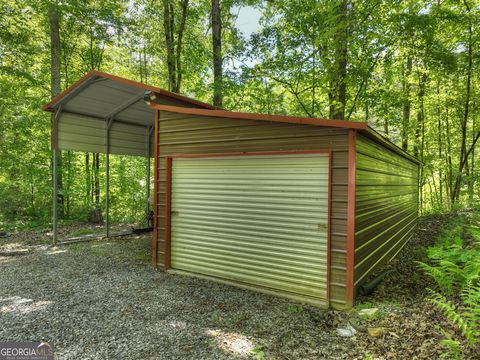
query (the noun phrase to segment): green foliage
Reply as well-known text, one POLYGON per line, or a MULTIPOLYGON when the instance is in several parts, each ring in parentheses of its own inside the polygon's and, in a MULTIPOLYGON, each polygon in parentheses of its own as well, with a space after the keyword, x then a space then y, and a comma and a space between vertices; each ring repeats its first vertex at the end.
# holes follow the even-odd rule
POLYGON ((440 355, 441 359, 455 360, 459 360, 461 359, 462 347, 460 342, 452 338, 450 335, 443 331, 445 338, 441 340, 441 344, 448 350, 440 355))
MULTIPOLYGON (((480 213, 474 212, 460 215, 446 225, 437 241, 436 245, 429 248, 427 252, 430 263, 419 263, 419 267, 436 281, 438 287, 438 291, 430 290, 430 300, 445 316, 451 323, 457 327, 465 338, 468 345, 474 347, 480 345, 480 245, 478 227, 480 220, 480 213)), ((449 350, 448 354, 453 358, 459 358, 460 347, 459 342, 447 334, 446 339, 442 342, 449 350)))
POLYGON ((359 303, 355 305, 356 310, 359 310, 373 308, 378 307, 378 304, 374 302, 368 301, 364 301, 366 302, 359 303))
POLYGON ((266 356, 264 351, 262 347, 260 346, 258 346, 251 350, 252 355, 253 354, 253 359, 261 360, 265 359, 266 356))
POLYGON ((430 301, 439 309, 440 309, 450 322, 458 327, 470 346, 480 343, 480 286, 469 285, 461 292, 460 297, 461 300, 464 305, 459 308, 455 303, 439 293, 431 291, 430 301))
POLYGON ((302 306, 298 305, 289 304, 287 309, 289 313, 302 313, 304 310, 302 306))
MULTIPOLYGON (((382 2, 229 0, 222 2, 222 47, 224 62, 224 106, 231 110, 319 117, 329 117, 330 108, 340 106, 332 91, 345 81, 345 118, 352 121, 365 120, 376 129, 423 160, 424 164, 420 180, 423 212, 439 212, 478 203, 480 191, 478 165, 480 151, 471 151, 464 169, 460 169, 463 139, 468 149, 479 127, 477 119, 480 114, 480 91, 479 80, 480 8, 478 0, 432 2, 387 0, 382 2), (241 33, 238 10, 247 5, 260 14, 259 28, 248 37, 241 33), (456 179, 460 179, 459 196, 452 199, 456 179), (339 75, 339 61, 346 59, 345 74, 339 75), (345 15, 337 10, 346 3, 345 15)), ((49 1, 3 0, 0 9, 0 222, 11 224, 20 221, 42 220, 45 224, 50 219, 51 197, 50 116, 40 109, 50 98, 50 31, 48 17, 48 6, 57 6, 60 20, 62 90, 66 88, 86 72, 94 68, 165 88, 168 84, 162 2, 142 0, 49 1)), ((182 92, 208 102, 212 97, 212 50, 209 0, 190 0, 183 43, 182 66, 182 92)), ((141 221, 144 210, 144 164, 142 159, 122 157, 112 160, 112 218, 118 221, 141 221)), ((100 204, 87 193, 89 170, 85 165, 85 153, 62 152, 62 193, 69 202, 65 206, 65 219, 86 219, 92 208, 104 204, 104 190, 100 188, 100 204)), ((445 259, 441 265, 461 282, 457 269, 445 259)), ((104 156, 100 160, 100 181, 104 180, 104 156)), ((173 8, 178 12, 179 1, 172 1, 173 8)))

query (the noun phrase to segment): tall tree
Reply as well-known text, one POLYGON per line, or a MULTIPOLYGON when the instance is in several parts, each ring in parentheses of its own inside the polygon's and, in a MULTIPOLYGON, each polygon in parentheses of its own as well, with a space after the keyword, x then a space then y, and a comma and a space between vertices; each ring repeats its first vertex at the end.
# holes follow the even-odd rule
POLYGON ((401 145, 403 150, 408 151, 408 141, 410 122, 411 105, 410 92, 410 80, 409 80, 412 70, 412 60, 411 56, 407 56, 406 63, 402 72, 403 106, 403 115, 401 127, 401 145))
POLYGON ((223 73, 222 66, 223 68, 222 49, 222 26, 221 17, 220 0, 212 0, 211 5, 211 13, 212 33, 213 55, 213 73, 214 77, 213 98, 213 103, 215 106, 222 107, 223 99, 223 93, 222 84, 223 80, 222 77, 223 73))
POLYGON ((348 32, 349 28, 348 23, 348 0, 341 0, 337 2, 334 2, 333 17, 336 24, 333 45, 333 61, 330 79, 329 100, 329 118, 334 119, 339 119, 343 120, 345 117, 345 111, 347 91, 346 79, 347 73, 348 36, 348 32))
POLYGON ((50 35, 51 45, 51 94, 52 98, 58 95, 61 91, 61 74, 60 70, 61 64, 61 42, 60 38, 59 17, 57 8, 56 4, 51 4, 49 7, 50 35))
POLYGON ((175 5, 173 0, 163 0, 164 9, 163 22, 164 27, 166 48, 167 52, 168 82, 169 90, 174 92, 179 93, 181 88, 183 72, 182 71, 182 53, 183 39, 188 10, 189 0, 182 0, 180 4, 180 20, 177 19, 175 5))
MULTIPOLYGON (((51 44, 51 97, 53 98, 61 92, 61 45, 60 35, 59 16, 56 2, 49 5, 50 36, 51 44)), ((54 201, 57 201, 58 207, 58 213, 59 217, 64 217, 64 197, 62 191, 62 155, 60 151, 55 149, 58 155, 57 160, 58 172, 57 176, 58 196, 54 201)))
POLYGON ((467 151, 468 123, 470 112, 471 102, 473 65, 474 49, 474 33, 473 16, 475 16, 472 12, 472 7, 468 0, 464 0, 463 3, 465 9, 467 21, 467 34, 466 45, 467 49, 466 58, 467 65, 466 70, 465 102, 461 122, 461 143, 457 174, 453 190, 451 194, 453 203, 457 202, 459 199, 463 176, 463 173, 468 165, 468 160, 470 155, 474 150, 477 142, 480 137, 480 130, 473 137, 472 143, 467 151))

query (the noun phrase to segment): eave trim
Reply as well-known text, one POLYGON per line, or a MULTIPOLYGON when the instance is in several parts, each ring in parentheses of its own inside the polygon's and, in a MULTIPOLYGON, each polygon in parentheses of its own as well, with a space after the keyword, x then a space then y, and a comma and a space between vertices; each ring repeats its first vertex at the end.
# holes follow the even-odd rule
POLYGON ((339 120, 334 120, 314 118, 297 117, 293 116, 264 114, 240 112, 236 112, 221 110, 215 110, 192 108, 187 108, 167 105, 163 105, 151 103, 150 106, 154 109, 190 115, 195 115, 211 117, 217 117, 235 119, 252 120, 256 120, 274 122, 292 123, 308 125, 342 128, 366 130, 369 125, 365 122, 358 122, 339 120))

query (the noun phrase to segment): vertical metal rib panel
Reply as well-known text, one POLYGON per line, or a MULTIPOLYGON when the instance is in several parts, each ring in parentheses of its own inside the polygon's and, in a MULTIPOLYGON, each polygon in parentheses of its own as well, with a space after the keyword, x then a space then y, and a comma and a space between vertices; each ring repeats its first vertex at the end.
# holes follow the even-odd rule
MULTIPOLYGON (((84 151, 105 153, 105 120, 65 112, 60 115, 58 126, 58 143, 59 149, 65 150, 84 151)), ((145 127, 136 125, 132 125, 123 123, 113 122, 110 132, 110 153, 115 154, 141 156, 145 156, 145 146, 146 142, 145 135, 145 127)))
POLYGON ((418 202, 418 165, 362 136, 358 136, 357 141, 356 174, 356 205, 355 228, 355 283, 357 287, 377 268, 394 257, 410 238, 416 222, 418 202))
POLYGON ((171 268, 220 278, 248 285, 258 286, 303 297, 308 297, 325 304, 327 300, 327 268, 328 174, 329 160, 326 154, 227 156, 199 158, 175 158, 172 163, 171 218, 171 268))
POLYGON ((269 123, 261 121, 237 120, 199 116, 192 116, 165 111, 161 111, 159 126, 158 193, 159 214, 158 219, 158 264, 162 266, 165 246, 165 157, 184 154, 213 154, 235 152, 296 151, 321 150, 327 149, 332 151, 332 170, 331 236, 330 240, 331 248, 330 258, 331 262, 330 271, 330 306, 337 308, 344 308, 346 304, 346 255, 347 205, 348 131, 344 129, 275 123, 269 123))

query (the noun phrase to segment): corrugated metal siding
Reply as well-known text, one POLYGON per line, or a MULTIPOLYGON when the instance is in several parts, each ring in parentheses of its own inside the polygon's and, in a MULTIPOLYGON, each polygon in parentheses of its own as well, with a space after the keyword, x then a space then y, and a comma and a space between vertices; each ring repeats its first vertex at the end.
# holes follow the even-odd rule
MULTIPOLYGON (((58 139, 59 149, 79 151, 106 153, 105 135, 105 117, 137 97, 143 96, 145 90, 108 79, 98 79, 73 97, 63 106, 58 125, 58 139)), ((154 118, 154 111, 144 102, 142 98, 138 100, 127 108, 117 113, 110 131, 110 150, 111 154, 142 156, 146 156, 148 143, 147 131, 149 126, 153 126, 154 118)), ((155 103, 178 106, 199 107, 200 106, 158 94, 155 103)), ((151 140, 153 146, 153 134, 151 140)), ((150 155, 153 156, 153 149, 150 155)))
POLYGON ((288 293, 303 300, 325 306, 327 302, 328 190, 329 154, 298 154, 294 155, 266 155, 213 157, 186 159, 173 159, 171 186, 171 268, 225 279, 249 285, 253 285, 288 293))
MULTIPOLYGON (((105 121, 85 116, 67 113, 61 113, 58 124, 58 141, 59 149, 68 150, 103 153, 106 151, 105 134, 105 121)), ((114 122, 110 131, 110 152, 113 154, 127 155, 146 156, 148 145, 148 130, 147 126, 138 126, 114 122)), ((151 140, 153 149, 153 134, 151 140)), ((152 150, 151 156, 154 155, 152 150)))
POLYGON ((330 305, 337 307, 342 307, 346 305, 346 247, 347 217, 346 208, 347 202, 348 130, 313 126, 259 121, 213 118, 202 116, 192 116, 161 111, 159 118, 159 143, 158 196, 158 264, 163 265, 165 218, 165 156, 177 154, 251 152, 276 151, 313 150, 332 149, 332 195, 331 214, 330 305))
POLYGON ((362 136, 358 135, 356 145, 357 149, 356 164, 356 204, 355 227, 355 286, 358 287, 366 278, 370 274, 395 256, 411 237, 417 217, 418 197, 418 166, 414 163, 401 156, 362 136))
POLYGON ((64 104, 63 110, 69 112, 95 116, 101 118, 105 118, 115 110, 119 109, 123 105, 129 103, 134 99, 138 100, 126 110, 119 112, 116 116, 117 119, 147 126, 153 124, 153 112, 143 100, 144 89, 143 89, 109 79, 102 78, 94 81, 64 104))

